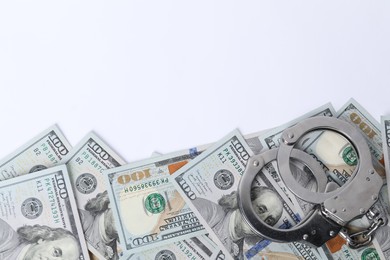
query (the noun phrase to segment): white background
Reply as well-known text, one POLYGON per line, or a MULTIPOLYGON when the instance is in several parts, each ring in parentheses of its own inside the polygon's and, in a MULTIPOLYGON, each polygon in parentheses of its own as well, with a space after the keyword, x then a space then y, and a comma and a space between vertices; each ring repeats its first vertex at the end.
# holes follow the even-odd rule
POLYGON ((381 115, 390 114, 390 1, 141 1, 0 1, 0 64, 1 110, 0 157, 4 157, 53 124, 57 124, 73 146, 88 132, 93 130, 129 162, 150 156, 153 151, 166 153, 218 140, 237 126, 245 134, 279 125, 328 102, 332 102, 337 111, 352 96, 379 121, 381 115))

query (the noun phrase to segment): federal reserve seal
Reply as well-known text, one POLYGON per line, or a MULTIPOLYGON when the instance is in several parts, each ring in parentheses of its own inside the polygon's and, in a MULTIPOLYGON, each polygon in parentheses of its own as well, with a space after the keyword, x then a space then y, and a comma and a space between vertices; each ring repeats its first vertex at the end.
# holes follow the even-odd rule
POLYGON ((217 171, 214 176, 214 182, 217 188, 224 190, 226 190, 232 187, 234 183, 234 177, 232 173, 228 170, 224 169, 220 169, 222 170, 217 171))
POLYGON ((168 250, 162 250, 156 254, 155 259, 156 260, 176 260, 176 256, 175 255, 172 251, 168 250))
POLYGON ((379 254, 377 252, 374 248, 368 248, 364 250, 361 256, 361 259, 364 260, 380 260, 379 254))
POLYGON ((347 146, 342 152, 342 157, 345 163, 349 165, 349 166, 353 166, 357 165, 358 161, 358 158, 356 152, 352 146, 347 146))
POLYGON ((47 169, 47 167, 43 165, 36 165, 32 167, 29 172, 30 173, 36 172, 42 170, 47 169))
POLYGON ((165 208, 166 203, 164 198, 161 194, 157 193, 153 193, 149 195, 148 195, 145 201, 145 208, 150 212, 153 214, 157 214, 163 211, 165 208))
POLYGON ((43 211, 43 205, 42 203, 39 199, 35 198, 31 197, 33 198, 29 198, 24 201, 21 206, 21 211, 23 215, 24 216, 29 219, 34 219, 40 216, 43 211))
POLYGON ((82 173, 76 180, 76 187, 79 192, 84 194, 88 194, 93 192, 96 189, 97 185, 97 180, 95 176, 89 173, 82 173))

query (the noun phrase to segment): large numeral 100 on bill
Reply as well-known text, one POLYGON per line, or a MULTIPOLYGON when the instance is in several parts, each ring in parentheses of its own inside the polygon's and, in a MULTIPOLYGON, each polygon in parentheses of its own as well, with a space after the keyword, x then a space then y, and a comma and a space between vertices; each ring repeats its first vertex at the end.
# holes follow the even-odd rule
POLYGON ((124 185, 129 183, 132 181, 138 181, 146 179, 150 177, 151 177, 150 170, 151 169, 144 169, 146 170, 138 171, 134 172, 130 174, 125 174, 118 176, 117 181, 120 184, 124 185))

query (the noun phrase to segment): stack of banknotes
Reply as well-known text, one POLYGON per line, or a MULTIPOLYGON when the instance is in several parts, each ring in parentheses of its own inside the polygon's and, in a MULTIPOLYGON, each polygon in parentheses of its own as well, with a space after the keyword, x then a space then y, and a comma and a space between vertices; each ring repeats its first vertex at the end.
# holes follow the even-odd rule
MULTIPOLYGON (((56 125, 51 127, 5 158, 0 161, 0 259, 157 259, 372 259, 390 259, 390 228, 388 222, 377 230, 373 240, 362 248, 352 250, 340 235, 330 240, 321 247, 315 248, 298 242, 288 243, 276 243, 256 235, 244 221, 237 204, 237 188, 249 157, 278 146, 282 131, 306 118, 317 116, 337 117, 354 125, 364 136, 369 146, 375 168, 385 182, 374 207, 386 216, 390 215, 388 190, 386 183, 386 172, 390 173, 390 116, 382 116, 380 124, 355 100, 351 98, 338 112, 328 103, 281 126, 243 136, 238 129, 234 130, 217 142, 163 155, 156 152, 144 160, 127 163, 92 131, 73 148, 56 125)), ((313 206, 291 193, 279 174, 277 162, 273 161, 265 166, 253 182, 259 193, 259 213, 265 222, 276 227, 285 228, 296 225, 310 210, 313 206)), ((357 163, 346 162, 346 152, 349 148, 348 141, 330 131, 307 135, 299 147, 321 163, 327 178, 341 185, 353 175, 357 163)), ((294 171, 296 179, 307 188, 315 190, 316 185, 304 165, 297 164, 294 171)), ((350 225, 364 225, 363 220, 358 220, 350 225)))

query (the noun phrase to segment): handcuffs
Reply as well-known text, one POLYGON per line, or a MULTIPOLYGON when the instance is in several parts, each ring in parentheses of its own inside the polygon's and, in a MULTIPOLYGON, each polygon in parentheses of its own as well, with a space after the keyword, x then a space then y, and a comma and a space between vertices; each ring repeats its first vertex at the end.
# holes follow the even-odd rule
POLYGON ((382 179, 373 167, 371 154, 367 143, 361 133, 352 125, 342 120, 330 117, 320 116, 307 119, 287 129, 282 133, 280 146, 253 156, 248 161, 247 167, 240 181, 238 189, 239 207, 245 221, 256 234, 272 241, 281 242, 300 242, 318 247, 339 234, 345 239, 351 248, 358 248, 370 243, 374 233, 384 222, 383 218, 372 208, 374 203, 378 200, 378 195, 383 184, 382 179), (250 191, 254 180, 264 166, 276 159, 281 178, 288 188, 294 195, 307 202, 314 204, 313 209, 296 225, 289 229, 279 229, 265 223, 256 213, 252 205, 250 191), (293 147, 302 136, 315 130, 332 130, 344 136, 354 147, 359 159, 353 174, 344 185, 335 189, 336 184, 328 181, 323 169, 313 157, 303 151, 293 147), (306 165, 311 170, 317 181, 317 193, 303 187, 295 180, 290 167, 290 157, 306 165), (365 216, 369 219, 370 225, 362 231, 350 234, 347 224, 356 219, 365 216))

